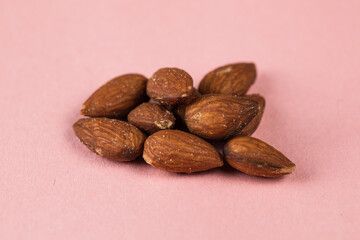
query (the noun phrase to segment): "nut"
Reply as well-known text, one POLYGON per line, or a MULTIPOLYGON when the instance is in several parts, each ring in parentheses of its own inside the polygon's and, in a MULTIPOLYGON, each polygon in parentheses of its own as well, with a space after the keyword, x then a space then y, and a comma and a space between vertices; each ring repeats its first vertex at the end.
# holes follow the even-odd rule
POLYGON ((128 123, 119 120, 103 118, 84 118, 77 121, 73 126, 74 133, 80 140, 84 144, 92 151, 101 156, 116 161, 130 161, 135 159, 142 154, 143 146, 146 136, 134 126, 128 123))
POLYGON ((186 107, 185 116, 185 121, 187 126, 191 132, 205 139, 218 140, 223 140, 239 134, 244 127, 249 124, 252 119, 258 114, 259 104, 253 100, 246 98, 228 95, 217 95, 204 95, 199 98, 186 107))
POLYGON ((111 80, 102 86, 91 95, 86 101, 83 106, 81 110, 81 114, 86 116, 95 117, 124 117, 134 108, 139 104, 147 100, 149 98, 146 95, 146 86, 147 80, 144 76, 137 74, 127 74, 115 78, 111 80))
POLYGON ((175 118, 173 114, 169 111, 163 107, 155 103, 143 103, 131 111, 128 116, 128 121, 135 126, 151 134, 157 131, 172 128, 175 124, 175 118))
POLYGON ((292 173, 295 169, 295 164, 288 159, 280 152, 271 146, 264 142, 258 139, 252 137, 244 136, 240 136, 234 138, 227 142, 224 148, 224 156, 227 162, 234 168, 247 174, 256 176, 269 177, 276 177, 292 173))
POLYGON ((183 103, 190 97, 193 90, 193 81, 191 77, 188 73, 183 70, 176 68, 161 68, 152 75, 147 84, 147 93, 150 98, 157 102, 167 105, 175 105, 183 103))
POLYGON ((251 99, 255 101, 259 104, 258 112, 256 116, 240 131, 239 135, 250 136, 255 132, 259 125, 261 121, 265 108, 265 99, 259 94, 251 94, 253 95, 249 95, 243 96, 250 99, 251 99))
POLYGON ((208 73, 201 81, 199 86, 199 90, 201 94, 223 94, 236 95, 241 96, 246 94, 251 85, 255 82, 256 74, 256 69, 255 64, 251 63, 234 63, 236 64, 231 64, 220 67, 208 73))
POLYGON ((204 140, 192 134, 176 130, 163 130, 155 133, 146 139, 144 146, 143 159, 149 164, 157 168, 171 172, 182 172, 189 173, 203 171, 222 166, 223 162, 218 152, 214 147, 204 140))
POLYGON ((199 91, 193 87, 193 80, 189 74, 183 70, 176 68, 160 68, 148 81, 144 76, 137 74, 128 74, 120 76, 109 81, 94 92, 84 104, 81 113, 92 118, 79 119, 73 126, 75 134, 90 150, 101 156, 118 161, 131 161, 142 155, 147 163, 157 168, 171 172, 190 173, 201 171, 223 166, 223 161, 218 151, 202 138, 212 140, 214 144, 224 144, 224 142, 214 142, 218 140, 226 140, 232 137, 224 146, 224 157, 231 166, 238 170, 251 175, 266 177, 276 177, 292 173, 296 166, 280 152, 266 143, 258 139, 250 137, 257 129, 261 121, 265 107, 265 99, 259 94, 245 95, 255 81, 256 75, 256 68, 254 63, 234 63, 217 68, 206 75, 199 84, 199 91), (124 119, 127 115, 129 123, 109 118, 124 119), (145 134, 141 130, 151 134, 147 139, 145 134), (169 130, 174 127, 183 131, 169 130), (149 96, 151 100, 147 102, 149 96))

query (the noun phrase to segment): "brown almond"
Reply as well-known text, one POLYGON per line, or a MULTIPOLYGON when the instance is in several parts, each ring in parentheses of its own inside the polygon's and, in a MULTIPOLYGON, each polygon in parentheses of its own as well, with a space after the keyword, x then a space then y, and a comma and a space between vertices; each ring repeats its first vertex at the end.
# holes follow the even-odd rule
POLYGON ((146 86, 147 80, 144 76, 137 74, 127 74, 115 78, 111 80, 102 86, 91 95, 84 104, 81 110, 81 114, 86 116, 95 117, 124 117, 134 108, 141 103, 147 100, 148 98, 146 94, 146 86))
POLYGON ((175 124, 175 118, 173 114, 165 108, 155 103, 143 103, 131 111, 128 116, 128 121, 135 126, 151 134, 157 131, 167 129, 173 128, 175 124))
POLYGON ((253 95, 249 95, 243 96, 250 99, 251 99, 255 101, 259 104, 258 112, 256 116, 240 131, 239 135, 250 136, 255 132, 259 125, 261 121, 265 108, 265 99, 259 94, 251 94, 253 95))
POLYGON ((155 133, 146 139, 144 146, 143 159, 149 164, 157 168, 171 172, 178 172, 191 173, 201 171, 203 171, 222 166, 223 162, 217 150, 210 144, 204 140, 192 134, 177 130, 163 130, 155 133))
POLYGON ((259 107, 257 102, 251 99, 228 95, 217 95, 204 95, 197 99, 186 107, 185 116, 185 121, 187 126, 191 132, 203 138, 213 140, 223 140, 239 134, 244 127, 257 115, 259 107))
POLYGON ((183 103, 191 96, 193 89, 193 80, 189 74, 183 70, 176 68, 161 68, 152 75, 147 84, 147 93, 150 98, 159 103, 167 105, 175 105, 183 103))
POLYGON ((247 174, 256 176, 269 177, 276 177, 292 173, 295 169, 295 164, 288 159, 280 152, 273 147, 262 141, 258 139, 252 137, 244 136, 240 136, 232 139, 228 141, 224 147, 224 155, 227 162, 234 168, 247 174))
POLYGON ((241 96, 246 94, 250 87, 255 81, 256 75, 256 69, 255 64, 251 63, 234 63, 236 64, 231 64, 220 67, 208 73, 201 81, 199 85, 199 90, 201 94, 223 94, 236 95, 241 96))
POLYGON ((117 161, 130 161, 135 159, 142 154, 143 146, 146 136, 141 131, 131 124, 119 120, 103 118, 84 118, 77 121, 73 126, 74 133, 80 140, 84 144, 93 152, 103 157, 117 161))

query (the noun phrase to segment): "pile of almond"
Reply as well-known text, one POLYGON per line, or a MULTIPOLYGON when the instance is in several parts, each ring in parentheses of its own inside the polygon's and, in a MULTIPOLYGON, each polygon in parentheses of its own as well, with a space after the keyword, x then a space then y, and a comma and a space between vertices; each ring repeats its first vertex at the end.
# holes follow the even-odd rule
POLYGON ((157 168, 172 172, 193 173, 223 166, 225 160, 230 166, 246 174, 265 177, 276 177, 291 173, 295 170, 295 164, 273 147, 258 139, 250 137, 258 127, 264 112, 265 100, 260 94, 245 95, 256 79, 256 69, 253 63, 237 63, 220 67, 210 72, 201 80, 198 90, 193 87, 193 79, 186 71, 176 68, 162 68, 155 72, 150 79, 138 74, 127 74, 114 78, 95 91, 84 104, 81 110, 81 114, 90 117, 79 120, 72 126, 76 135, 90 150, 103 157, 117 161, 132 161, 141 156, 149 164, 157 168), (225 143, 222 156, 212 144, 220 141, 225 143))

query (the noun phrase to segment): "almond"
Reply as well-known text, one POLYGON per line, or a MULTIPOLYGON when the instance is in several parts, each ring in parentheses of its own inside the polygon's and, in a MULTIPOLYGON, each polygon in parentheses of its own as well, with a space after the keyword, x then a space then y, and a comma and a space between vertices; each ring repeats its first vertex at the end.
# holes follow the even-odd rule
POLYGON ((256 176, 269 177, 276 177, 292 173, 295 169, 295 164, 288 159, 280 152, 273 147, 262 141, 258 139, 252 137, 244 136, 240 136, 234 138, 227 142, 224 148, 224 155, 227 162, 234 168, 247 174, 256 176))
POLYGON ((173 114, 169 111, 163 107, 155 103, 143 103, 131 111, 128 116, 128 121, 135 126, 151 134, 157 131, 172 128, 175 124, 175 118, 173 114))
POLYGON ((201 94, 223 94, 236 95, 241 96, 246 94, 251 85, 255 82, 256 74, 256 69, 255 64, 251 63, 234 63, 236 64, 231 64, 220 67, 208 73, 201 81, 199 86, 199 90, 201 94))
POLYGON ((255 132, 259 125, 261 121, 265 108, 265 99, 259 94, 251 94, 253 95, 248 95, 244 96, 244 97, 251 99, 255 101, 259 104, 258 112, 256 116, 240 131, 239 135, 250 136, 255 132))
POLYGON ((259 107, 258 103, 251 99, 228 95, 217 95, 204 95, 197 99, 186 107, 185 116, 185 121, 187 126, 191 132, 203 138, 213 140, 223 140, 239 134, 244 127, 250 123, 253 118, 257 115, 259 107))
POLYGON ((147 84, 147 93, 150 98, 157 102, 167 105, 175 105, 183 103, 190 97, 193 90, 193 80, 189 74, 183 70, 176 68, 162 68, 155 72, 149 80, 147 84))
POLYGON ((103 118, 84 118, 77 121, 73 126, 74 133, 80 140, 83 143, 92 151, 101 156, 116 161, 130 161, 135 159, 142 154, 143 146, 146 136, 141 131, 131 124, 119 120, 103 118))
POLYGON ((115 78, 111 80, 102 86, 91 95, 84 104, 81 110, 81 114, 86 116, 95 117, 124 117, 134 108, 141 103, 147 100, 146 91, 146 86, 147 80, 144 76, 137 74, 127 74, 115 78))
POLYGON ((149 164, 157 168, 171 172, 180 172, 191 173, 201 171, 223 166, 223 162, 217 150, 210 144, 204 140, 192 134, 176 130, 163 130, 155 133, 146 139, 144 146, 143 159, 149 164))

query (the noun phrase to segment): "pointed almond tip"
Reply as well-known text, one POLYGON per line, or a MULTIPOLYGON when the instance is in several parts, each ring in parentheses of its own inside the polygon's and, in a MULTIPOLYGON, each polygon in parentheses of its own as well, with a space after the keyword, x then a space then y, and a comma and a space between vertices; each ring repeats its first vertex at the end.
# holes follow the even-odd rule
POLYGON ((75 130, 79 127, 81 120, 82 122, 82 119, 78 119, 75 123, 74 122, 72 126, 74 131, 77 131, 75 130))
POLYGON ((224 162, 220 156, 218 167, 223 167, 224 163, 224 162))
POLYGON ((296 165, 294 164, 291 166, 285 167, 280 169, 280 170, 277 171, 277 173, 282 174, 290 174, 295 171, 296 165))
POLYGON ((81 109, 80 112, 81 115, 86 115, 86 110, 87 108, 85 104, 83 104, 81 109))

